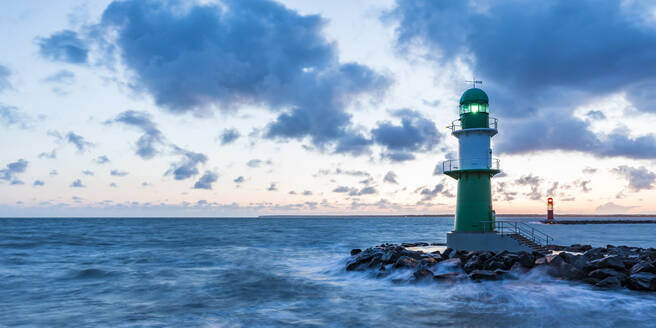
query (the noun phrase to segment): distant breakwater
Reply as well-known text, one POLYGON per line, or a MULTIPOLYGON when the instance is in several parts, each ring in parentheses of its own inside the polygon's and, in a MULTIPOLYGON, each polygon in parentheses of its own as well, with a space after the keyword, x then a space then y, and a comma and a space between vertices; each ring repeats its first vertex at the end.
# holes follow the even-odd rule
POLYGON ((540 222, 547 224, 559 224, 574 225, 574 224, 578 225, 585 224, 656 224, 656 220, 627 220, 622 219, 618 220, 556 220, 552 221, 544 220, 540 222))
MULTIPOLYGON (((553 278, 583 282, 599 288, 609 289, 626 288, 643 291, 656 291, 656 249, 609 245, 605 248, 593 248, 588 245, 554 246, 550 249, 561 252, 556 254, 547 254, 522 252, 458 251, 448 248, 442 252, 436 251, 430 253, 408 249, 415 246, 428 246, 428 243, 398 244, 384 244, 363 250, 353 249, 346 265, 346 271, 372 271, 377 278, 387 277, 395 271, 412 270, 413 274, 406 282, 411 283, 438 281, 454 283, 465 280, 481 281, 489 280, 515 279, 531 270, 544 270, 553 278)), ((398 279, 394 282, 405 282, 398 279)))

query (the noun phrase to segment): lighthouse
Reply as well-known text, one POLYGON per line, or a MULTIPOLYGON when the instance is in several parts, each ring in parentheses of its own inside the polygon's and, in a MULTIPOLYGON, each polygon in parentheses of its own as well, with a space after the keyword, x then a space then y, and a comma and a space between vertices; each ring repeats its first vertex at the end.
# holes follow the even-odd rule
POLYGON ((530 247, 497 229, 495 214, 492 203, 491 190, 491 178, 500 172, 499 160, 492 157, 491 139, 498 133, 498 121, 490 116, 489 98, 485 92, 475 86, 481 81, 472 81, 474 86, 463 93, 459 103, 459 118, 451 123, 450 128, 454 137, 458 138, 459 148, 459 158, 442 162, 443 173, 458 181, 457 196, 454 230, 447 234, 447 246, 457 250, 463 250, 518 251, 523 250, 530 251, 530 247))

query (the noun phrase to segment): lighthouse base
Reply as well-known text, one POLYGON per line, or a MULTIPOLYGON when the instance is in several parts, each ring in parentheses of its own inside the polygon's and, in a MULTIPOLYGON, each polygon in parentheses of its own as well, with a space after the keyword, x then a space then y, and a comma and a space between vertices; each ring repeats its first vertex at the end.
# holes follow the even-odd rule
POLYGON ((534 250, 529 247, 520 243, 514 239, 506 235, 497 234, 496 232, 461 232, 453 231, 448 233, 447 234, 447 247, 457 250, 476 251, 489 251, 498 252, 502 251, 517 252, 522 251, 531 252, 534 250))

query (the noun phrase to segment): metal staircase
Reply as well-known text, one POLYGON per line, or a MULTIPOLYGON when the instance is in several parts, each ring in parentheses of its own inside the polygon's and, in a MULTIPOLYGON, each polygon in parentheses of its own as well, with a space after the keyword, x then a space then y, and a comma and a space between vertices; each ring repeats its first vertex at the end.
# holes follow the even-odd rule
MULTIPOLYGON (((494 221, 495 228, 495 232, 503 236, 507 236, 515 240, 519 243, 530 248, 534 251, 541 253, 549 253, 547 246, 553 243, 553 238, 545 233, 525 223, 516 221, 494 221)), ((481 223, 488 223, 483 225, 484 227, 489 225, 492 221, 484 221, 481 223)))

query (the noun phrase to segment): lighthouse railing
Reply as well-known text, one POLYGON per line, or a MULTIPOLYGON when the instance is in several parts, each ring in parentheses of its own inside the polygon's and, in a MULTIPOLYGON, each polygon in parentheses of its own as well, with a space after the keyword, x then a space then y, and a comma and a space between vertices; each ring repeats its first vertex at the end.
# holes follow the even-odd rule
MULTIPOLYGON (((515 221, 495 221, 495 231, 502 235, 518 234, 531 241, 535 243, 540 245, 545 246, 553 244, 553 238, 547 234, 523 222, 515 221)), ((493 221, 481 221, 484 227, 493 221)))
MULTIPOLYGON (((447 128, 451 129, 452 132, 458 131, 463 129, 462 126, 461 121, 462 120, 458 119, 452 122, 451 126, 447 126, 447 128)), ((498 119, 496 118, 491 117, 489 118, 488 127, 491 129, 497 130, 498 126, 498 119)))
POLYGON ((442 172, 446 172, 455 171, 463 169, 478 169, 485 168, 495 170, 500 170, 500 162, 498 158, 476 158, 472 159, 455 159, 444 161, 442 164, 442 172))

